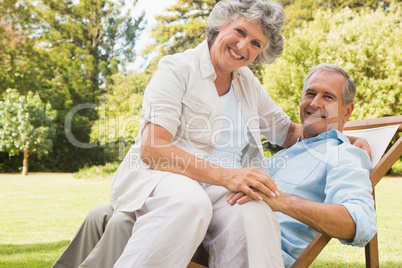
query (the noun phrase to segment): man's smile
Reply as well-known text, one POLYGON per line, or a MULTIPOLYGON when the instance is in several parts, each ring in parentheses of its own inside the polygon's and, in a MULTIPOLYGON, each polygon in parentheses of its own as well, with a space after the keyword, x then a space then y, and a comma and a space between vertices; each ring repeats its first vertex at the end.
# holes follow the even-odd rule
POLYGON ((319 114, 321 113, 310 112, 306 111, 307 114, 314 117, 326 119, 326 116, 324 115, 319 114))

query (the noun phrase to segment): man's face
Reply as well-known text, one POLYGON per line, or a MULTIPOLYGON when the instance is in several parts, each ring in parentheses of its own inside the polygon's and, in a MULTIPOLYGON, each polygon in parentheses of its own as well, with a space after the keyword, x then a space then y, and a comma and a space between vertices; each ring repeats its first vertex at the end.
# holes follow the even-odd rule
POLYGON ((345 83, 345 78, 341 75, 337 73, 323 70, 319 70, 311 76, 304 91, 303 91, 300 109, 300 117, 302 124, 302 139, 311 138, 331 129, 343 130, 344 123, 348 120, 353 110, 353 103, 343 106, 343 90, 345 83))

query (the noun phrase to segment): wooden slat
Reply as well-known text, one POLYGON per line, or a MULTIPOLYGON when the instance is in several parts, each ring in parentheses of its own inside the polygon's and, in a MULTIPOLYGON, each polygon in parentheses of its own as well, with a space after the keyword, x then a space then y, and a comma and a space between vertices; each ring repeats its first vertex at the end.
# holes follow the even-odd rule
POLYGON ((367 119, 362 120, 348 121, 345 125, 345 130, 351 130, 366 129, 380 127, 391 125, 393 125, 402 124, 402 115, 398 115, 400 116, 392 116, 379 118, 367 119))
POLYGON ((379 261, 378 244, 377 233, 372 239, 365 247, 365 252, 366 268, 378 268, 379 266, 379 261))
POLYGON ((208 267, 198 264, 194 262, 190 262, 190 264, 186 267, 189 268, 208 268, 208 267))
POLYGON ((309 266, 329 242, 332 238, 327 235, 319 233, 302 253, 299 257, 293 264, 290 268, 300 268, 309 267, 309 266))

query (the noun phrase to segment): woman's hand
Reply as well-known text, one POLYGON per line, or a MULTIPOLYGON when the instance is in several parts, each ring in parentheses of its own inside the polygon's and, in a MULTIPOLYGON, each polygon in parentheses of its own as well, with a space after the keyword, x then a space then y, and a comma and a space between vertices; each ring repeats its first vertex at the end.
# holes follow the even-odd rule
POLYGON ((365 151, 369 156, 371 160, 371 149, 369 143, 364 138, 351 136, 347 136, 351 144, 365 151))
POLYGON ((246 195, 242 192, 231 192, 228 197, 226 201, 231 205, 238 204, 243 204, 249 201, 253 200, 253 199, 246 195))
POLYGON ((270 176, 265 173, 254 168, 243 168, 241 169, 234 169, 230 171, 232 175, 225 181, 223 186, 232 192, 238 193, 238 199, 242 198, 241 193, 250 198, 251 199, 242 199, 248 201, 252 199, 257 200, 264 200, 259 192, 266 195, 270 197, 275 197, 279 195, 279 190, 274 180, 270 176))

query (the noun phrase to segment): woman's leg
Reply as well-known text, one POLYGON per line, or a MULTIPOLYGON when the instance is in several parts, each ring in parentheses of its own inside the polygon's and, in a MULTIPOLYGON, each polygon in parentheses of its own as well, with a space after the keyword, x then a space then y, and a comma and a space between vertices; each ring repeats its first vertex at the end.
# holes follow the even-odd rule
POLYGON ((202 242, 211 219, 212 213, 212 205, 207 195, 198 182, 181 175, 173 174, 169 174, 157 185, 140 210, 136 211, 137 220, 133 230, 133 234, 127 244, 122 255, 116 263, 115 267, 186 267, 190 261, 199 244, 202 242))
POLYGON ((226 201, 229 193, 227 189, 217 186, 211 186, 205 190, 213 203, 213 217, 203 244, 209 253, 209 268, 219 267, 224 268, 228 267, 251 268, 283 267, 281 251, 281 243, 280 228, 274 214, 269 206, 265 203, 261 201, 251 201, 242 205, 237 204, 230 206, 226 201))

